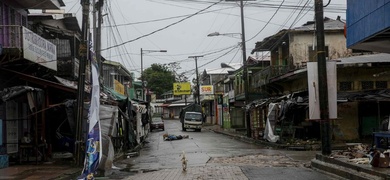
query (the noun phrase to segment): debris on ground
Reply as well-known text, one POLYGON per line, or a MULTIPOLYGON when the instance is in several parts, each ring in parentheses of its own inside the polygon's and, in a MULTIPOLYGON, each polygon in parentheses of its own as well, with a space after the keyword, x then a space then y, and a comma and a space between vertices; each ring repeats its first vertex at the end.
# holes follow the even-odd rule
POLYGON ((358 145, 351 146, 344 150, 333 151, 333 153, 329 156, 336 158, 346 158, 351 159, 362 158, 367 157, 367 155, 371 148, 371 146, 364 144, 356 144, 358 145))
POLYGON ((347 162, 349 162, 357 164, 369 164, 373 167, 379 167, 386 168, 390 167, 390 150, 386 150, 376 149, 376 148, 369 145, 363 144, 356 144, 356 145, 349 147, 348 148, 344 150, 334 151, 333 152, 330 156, 333 158, 348 158, 347 162))
POLYGON ((285 141, 286 145, 309 145, 318 144, 321 143, 317 140, 313 139, 305 140, 293 138, 289 139, 288 139, 285 141))
POLYGON ((253 155, 236 156, 232 157, 215 157, 210 159, 207 163, 215 163, 227 165, 229 164, 242 165, 248 165, 260 167, 298 167, 302 166, 302 163, 295 161, 292 160, 286 156, 280 155, 268 155, 257 154, 253 155))

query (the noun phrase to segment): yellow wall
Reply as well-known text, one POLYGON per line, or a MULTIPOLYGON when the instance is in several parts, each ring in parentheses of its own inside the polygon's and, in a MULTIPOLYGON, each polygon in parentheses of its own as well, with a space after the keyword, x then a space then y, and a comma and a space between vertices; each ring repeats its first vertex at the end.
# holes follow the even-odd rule
POLYGON ((358 102, 347 102, 349 103, 344 103, 338 104, 338 119, 333 121, 334 124, 333 129, 333 136, 336 141, 339 140, 354 140, 359 139, 359 129, 358 108, 358 102))

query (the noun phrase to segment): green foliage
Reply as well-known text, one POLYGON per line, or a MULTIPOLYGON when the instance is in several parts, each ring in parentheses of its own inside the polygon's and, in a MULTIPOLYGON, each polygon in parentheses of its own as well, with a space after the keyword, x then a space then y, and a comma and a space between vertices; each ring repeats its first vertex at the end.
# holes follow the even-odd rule
POLYGON ((147 82, 146 87, 150 89, 152 91, 158 96, 156 97, 160 97, 160 95, 168 91, 172 90, 173 86, 173 84, 175 81, 175 77, 174 72, 170 70, 167 66, 159 64, 153 64, 148 68, 144 70, 142 76, 144 76, 144 80, 147 82))

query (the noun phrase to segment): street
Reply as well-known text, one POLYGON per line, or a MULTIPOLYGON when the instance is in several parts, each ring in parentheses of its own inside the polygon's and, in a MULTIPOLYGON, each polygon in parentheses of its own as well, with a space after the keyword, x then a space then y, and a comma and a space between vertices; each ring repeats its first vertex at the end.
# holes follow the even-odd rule
POLYGON ((181 123, 177 120, 165 120, 165 131, 155 130, 148 135, 147 142, 140 152, 139 156, 126 158, 113 164, 123 170, 115 171, 110 175, 109 179, 291 179, 334 179, 334 178, 312 170, 308 166, 310 161, 314 156, 316 152, 300 151, 291 151, 277 150, 235 140, 227 136, 215 133, 206 128, 199 132, 188 130, 185 132, 181 131, 181 123), (162 135, 166 133, 176 135, 187 135, 190 137, 179 140, 164 141, 162 135), (181 156, 184 152, 188 162, 187 172, 182 170, 181 156))

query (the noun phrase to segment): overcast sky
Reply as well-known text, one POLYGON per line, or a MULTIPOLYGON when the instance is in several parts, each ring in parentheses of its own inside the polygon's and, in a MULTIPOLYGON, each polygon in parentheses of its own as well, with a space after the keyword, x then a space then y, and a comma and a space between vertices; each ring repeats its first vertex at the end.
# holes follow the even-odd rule
MULTIPOLYGON (((107 59, 120 62, 138 77, 141 69, 141 60, 140 49, 144 48, 143 63, 143 69, 147 68, 153 63, 167 64, 173 62, 180 62, 181 69, 178 73, 187 72, 186 76, 191 80, 195 77, 195 61, 188 56, 205 56, 198 58, 198 68, 200 73, 205 69, 220 68, 220 63, 243 63, 242 52, 240 47, 241 19, 239 2, 230 2, 215 0, 106 0, 103 11, 104 17, 102 37, 102 48, 106 49, 101 54, 107 59), (235 36, 227 36, 207 37, 207 35, 214 32, 225 33, 239 33, 235 36), (148 54, 145 50, 167 50, 167 53, 153 52, 148 54)), ((251 50, 255 47, 255 43, 284 29, 300 26, 307 21, 314 20, 314 0, 259 0, 244 2, 245 31, 247 56, 251 55, 251 50)), ((335 19, 339 16, 345 20, 346 0, 329 0, 330 4, 324 9, 324 16, 335 19)), ((66 12, 75 13, 81 24, 81 13, 80 0, 64 0, 66 7, 66 12)), ((328 4, 328 0, 324 0, 324 5, 328 4)))

